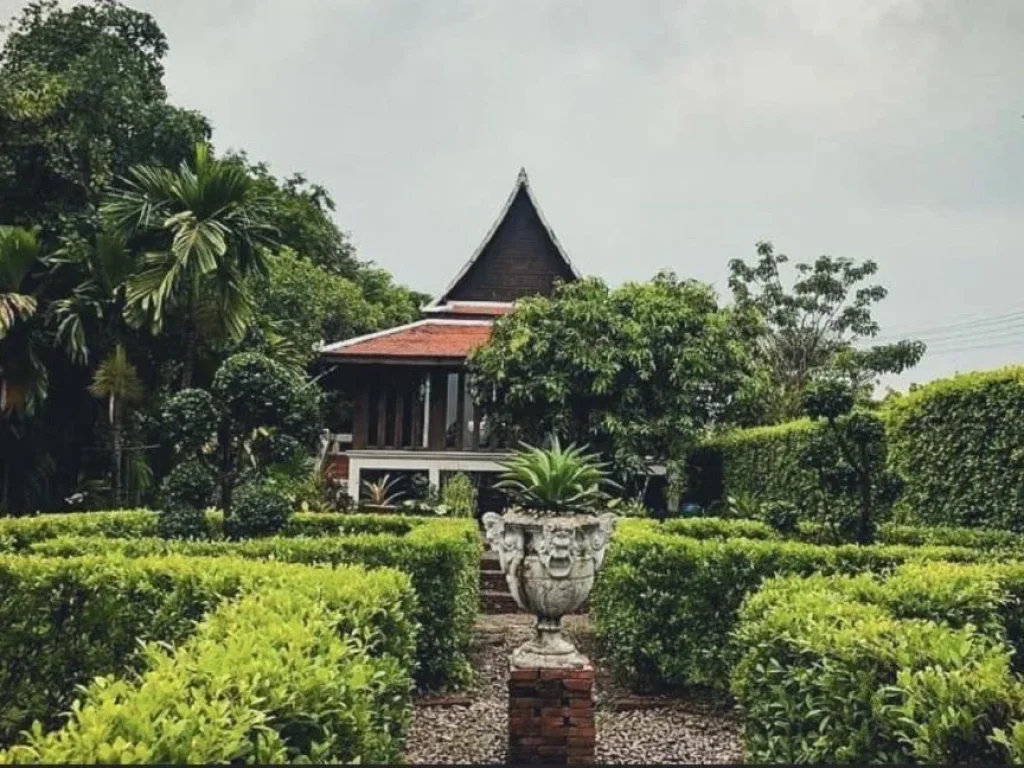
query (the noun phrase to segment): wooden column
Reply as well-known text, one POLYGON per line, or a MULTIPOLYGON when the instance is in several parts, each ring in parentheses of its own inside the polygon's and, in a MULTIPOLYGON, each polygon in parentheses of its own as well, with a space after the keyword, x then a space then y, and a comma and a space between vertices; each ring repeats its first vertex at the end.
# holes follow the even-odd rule
POLYGON ((377 447, 383 447, 387 445, 386 415, 386 404, 387 400, 386 391, 383 386, 377 390, 376 394, 377 422, 377 447))
POLYGON ((403 385, 398 386, 395 399, 395 406, 394 445, 397 448, 402 447, 403 442, 404 414, 404 398, 403 385))
POLYGON ((422 388, 422 375, 420 375, 415 385, 411 387, 410 397, 412 398, 410 434, 410 447, 415 448, 422 447, 423 437, 423 421, 424 411, 423 404, 419 395, 422 388))
POLYGON ((430 418, 428 447, 432 450, 443 450, 445 446, 446 408, 447 386, 446 371, 430 371, 431 381, 431 389, 430 418))
POLYGON ((363 449, 367 447, 368 437, 368 426, 370 402, 369 391, 369 385, 365 382, 357 395, 354 402, 355 411, 353 421, 353 449, 363 449))
POLYGON ((455 448, 458 450, 463 450, 465 441, 465 401, 466 397, 465 388, 465 371, 461 370, 458 373, 456 388, 457 397, 456 420, 456 437, 455 448))

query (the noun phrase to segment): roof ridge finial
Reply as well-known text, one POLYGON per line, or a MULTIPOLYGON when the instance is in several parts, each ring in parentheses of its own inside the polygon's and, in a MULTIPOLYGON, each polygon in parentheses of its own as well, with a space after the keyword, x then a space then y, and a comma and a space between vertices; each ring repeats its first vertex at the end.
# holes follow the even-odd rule
POLYGON ((528 183, 528 178, 527 172, 525 166, 521 166, 518 176, 518 182, 523 183, 528 183))

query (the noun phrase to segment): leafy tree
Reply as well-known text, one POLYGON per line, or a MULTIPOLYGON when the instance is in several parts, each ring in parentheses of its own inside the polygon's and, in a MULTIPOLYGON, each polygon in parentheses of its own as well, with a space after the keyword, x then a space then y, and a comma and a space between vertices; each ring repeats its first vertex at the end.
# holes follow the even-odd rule
POLYGON ((871 308, 888 294, 881 285, 863 285, 878 270, 874 261, 857 263, 850 259, 821 256, 812 264, 795 264, 797 278, 787 290, 780 268, 789 258, 775 251, 770 242, 757 243, 758 262, 752 264, 736 259, 730 262, 730 285, 738 308, 756 310, 765 321, 756 346, 759 356, 774 384, 767 410, 767 421, 783 421, 801 416, 803 391, 815 376, 826 373, 842 374, 861 398, 869 396, 880 374, 903 372, 916 364, 925 352, 923 343, 909 340, 862 349, 858 344, 876 335, 880 328, 871 315, 871 308))
POLYGON ((215 338, 237 341, 243 339, 253 315, 253 304, 243 283, 246 275, 267 273, 266 248, 272 244, 271 231, 265 219, 265 203, 252 180, 237 163, 213 159, 207 144, 197 144, 191 162, 183 161, 177 171, 157 166, 134 166, 125 184, 104 203, 103 212, 125 236, 153 245, 144 257, 142 269, 130 278, 126 287, 125 317, 135 326, 147 325, 157 334, 173 318, 179 318, 184 325, 185 345, 181 384, 184 389, 191 385, 200 328, 212 326, 215 338))
POLYGON ((90 391, 95 397, 108 399, 108 415, 112 432, 112 460, 115 494, 115 503, 119 506, 123 503, 124 433, 124 412, 127 406, 139 403, 144 395, 144 388, 136 368, 129 362, 125 348, 119 344, 114 350, 99 366, 94 375, 90 391))
POLYGON ((176 163, 186 157, 194 143, 209 136, 209 126, 200 115, 168 105, 162 80, 167 41, 151 15, 105 0, 62 8, 56 0, 30 2, 10 27, 0 55, 0 191, 6 223, 44 226, 48 237, 75 227, 88 236, 95 228, 96 206, 106 186, 136 163, 176 163))
MULTIPOLYGON (((228 358, 217 372, 210 390, 185 389, 171 398, 164 408, 163 417, 168 438, 177 445, 179 458, 187 462, 198 462, 211 468, 216 478, 220 504, 227 517, 231 517, 234 490, 242 480, 264 477, 274 464, 287 461, 300 451, 310 451, 319 433, 319 398, 316 386, 301 379, 279 364, 259 354, 241 353, 228 358)), ((197 476, 197 472, 189 469, 189 477, 197 476)))
POLYGON ((804 391, 804 408, 811 417, 824 422, 824 428, 813 433, 803 453, 802 463, 818 475, 822 488, 835 495, 848 497, 857 514, 848 516, 840 505, 822 506, 819 512, 838 538, 852 538, 860 544, 869 544, 874 540, 880 511, 888 509, 898 494, 900 486, 898 478, 888 470, 888 446, 884 422, 877 413, 856 406, 854 393, 847 382, 836 379, 822 379, 811 383, 804 391))
POLYGON ((515 312, 497 321, 490 342, 472 356, 471 369, 476 397, 496 434, 537 442, 550 432, 570 441, 588 445, 611 462, 622 480, 645 476, 651 462, 681 462, 706 428, 728 421, 744 406, 750 383, 748 320, 741 312, 721 308, 711 287, 664 272, 648 283, 628 283, 614 291, 595 278, 560 286, 554 296, 524 299, 515 312))

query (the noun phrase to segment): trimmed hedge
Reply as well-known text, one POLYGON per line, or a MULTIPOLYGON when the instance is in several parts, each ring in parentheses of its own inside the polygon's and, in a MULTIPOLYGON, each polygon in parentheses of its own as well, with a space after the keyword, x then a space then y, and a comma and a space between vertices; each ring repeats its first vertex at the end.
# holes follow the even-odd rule
POLYGON ((921 762, 932 763, 1013 762, 1020 758, 1024 687, 1013 673, 1007 640, 1020 647, 1022 564, 961 566, 944 563, 906 564, 884 581, 871 577, 786 577, 773 580, 744 604, 736 640, 745 650, 733 676, 733 690, 743 710, 746 759, 751 762, 816 763, 921 762))
POLYGON ((933 524, 1005 528, 1024 533, 1024 366, 972 373, 932 382, 894 401, 888 413, 892 465, 907 481, 899 507, 918 521, 933 524))
MULTIPOLYGON (((742 519, 729 519, 713 517, 669 519, 661 524, 660 530, 665 533, 700 539, 746 538, 751 539, 778 539, 782 538, 772 527, 762 521, 742 519)), ((651 530, 657 530, 652 525, 651 530)))
MULTIPOLYGON (((182 556, 159 558, 131 559, 109 555, 56 559, 28 556, 0 556, 0 703, 0 742, 8 741, 38 718, 45 727, 52 727, 74 698, 75 687, 98 675, 110 675, 133 668, 138 660, 138 639, 179 642, 193 630, 196 622, 222 601, 264 585, 289 584, 289 588, 314 594, 323 589, 324 571, 281 564, 274 565, 221 558, 200 561, 182 556)), ((362 625, 379 630, 385 640, 382 650, 412 666, 406 644, 414 642, 409 624, 416 607, 414 596, 403 593, 392 600, 395 607, 381 606, 381 588, 354 594, 336 585, 332 588, 350 603, 349 612, 362 625)), ((389 589, 399 594, 409 577, 392 571, 389 589)), ((362 579, 362 570, 351 568, 344 573, 357 583, 362 579)))
MULTIPOLYGON (((415 617, 422 627, 418 647, 417 684, 426 689, 440 689, 468 682, 471 676, 468 654, 471 631, 479 605, 479 574, 480 540, 475 521, 440 519, 411 525, 407 535, 366 534, 312 538, 276 537, 243 541, 177 541, 149 538, 129 539, 59 538, 32 544, 31 551, 51 556, 74 556, 102 551, 133 557, 174 553, 195 556, 230 556, 312 564, 360 564, 370 567, 393 567, 408 573, 418 596, 415 617)), ((328 515, 309 515, 317 522, 328 515)), ((370 515, 366 517, 377 522, 385 518, 370 515)), ((337 516, 351 519, 357 516, 337 516)))
MULTIPOLYGON (((227 569, 243 580, 237 600, 223 602, 177 650, 162 642, 149 642, 141 649, 146 669, 137 679, 98 677, 73 706, 69 723, 50 734, 37 722, 25 744, 12 747, 0 762, 146 763, 309 762, 395 762, 401 755, 402 738, 411 714, 411 668, 415 628, 407 614, 415 598, 407 577, 394 571, 335 570, 215 560, 191 561, 182 558, 131 561, 129 568, 158 571, 168 566, 170 574, 227 569)), ((105 565, 103 559, 80 560, 85 568, 105 565)), ((65 571, 74 564, 65 560, 54 566, 65 571)))
MULTIPOLYGON (((945 546, 962 547, 1011 556, 1024 555, 1024 536, 1010 531, 948 526, 932 526, 885 523, 878 528, 877 544, 919 546, 945 546)), ((700 517, 668 520, 653 530, 700 539, 719 538, 741 538, 771 540, 791 539, 808 543, 830 545, 843 542, 836 542, 830 530, 823 525, 805 522, 799 524, 798 529, 791 534, 783 535, 767 524, 758 520, 700 517)))
POLYGON ((801 507, 811 493, 819 487, 815 474, 801 466, 801 455, 813 433, 822 426, 805 419, 778 425, 730 431, 705 441, 692 457, 688 494, 702 501, 705 506, 730 496, 753 495, 764 501, 786 501, 801 507))
MULTIPOLYGON (((16 552, 25 549, 32 543, 62 536, 101 536, 115 538, 138 538, 159 536, 158 514, 148 509, 50 514, 11 518, 0 518, 0 551, 16 552)), ((332 536, 362 533, 385 533, 402 535, 421 525, 434 523, 435 518, 402 517, 376 514, 296 513, 289 520, 281 534, 288 536, 332 536)), ((219 511, 211 510, 205 513, 208 538, 216 540, 224 538, 223 514, 219 511)))
POLYGON ((731 538, 702 540, 664 533, 649 521, 620 521, 591 598, 591 612, 599 639, 617 675, 635 686, 649 688, 700 685, 724 691, 738 650, 730 640, 743 599, 758 589, 765 579, 780 574, 888 572, 904 562, 915 560, 974 561, 987 555, 971 549, 951 547, 868 546, 824 546, 783 540, 731 538))

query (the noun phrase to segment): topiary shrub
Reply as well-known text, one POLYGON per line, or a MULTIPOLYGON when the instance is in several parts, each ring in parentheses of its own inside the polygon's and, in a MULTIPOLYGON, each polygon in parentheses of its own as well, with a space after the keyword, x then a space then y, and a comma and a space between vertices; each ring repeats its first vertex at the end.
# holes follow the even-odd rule
POLYGON ((176 506, 186 506, 202 509, 213 504, 216 480, 213 470, 205 460, 196 458, 178 464, 165 478, 162 484, 162 492, 166 503, 176 506))
POLYGON ((898 508, 906 520, 939 525, 1002 528, 1024 533, 1024 366, 985 372, 975 372, 933 382, 894 400, 888 410, 892 466, 906 481, 898 508))
POLYGON ((233 539, 274 535, 283 530, 293 512, 292 505, 286 494, 273 484, 262 482, 253 482, 242 486, 236 492, 231 511, 225 518, 224 525, 226 535, 233 539))
POLYGON ((210 533, 204 509, 212 503, 216 485, 214 471, 205 460, 197 457, 179 464, 165 477, 161 488, 164 499, 164 506, 159 515, 157 530, 160 536, 179 539, 204 538, 210 533))
POLYGON ((159 513, 157 524, 157 532, 161 537, 169 539, 202 539, 208 537, 209 527, 205 510, 193 506, 168 504, 159 513))

